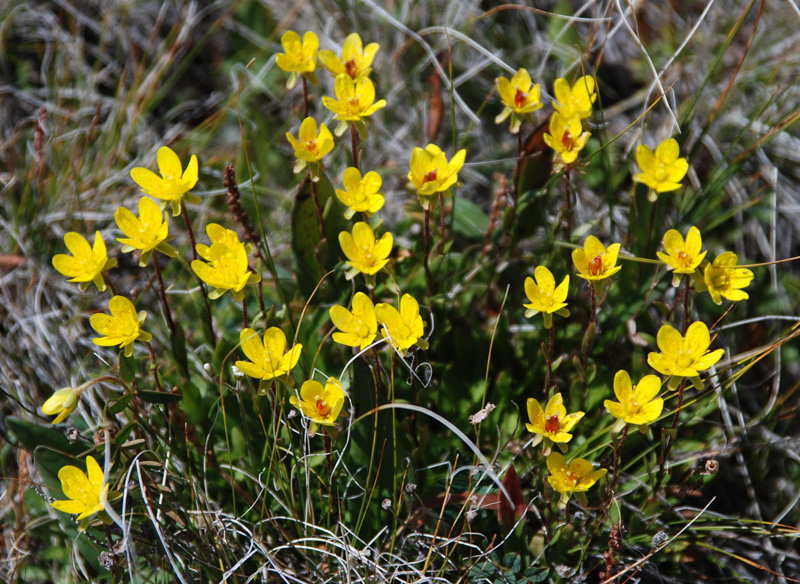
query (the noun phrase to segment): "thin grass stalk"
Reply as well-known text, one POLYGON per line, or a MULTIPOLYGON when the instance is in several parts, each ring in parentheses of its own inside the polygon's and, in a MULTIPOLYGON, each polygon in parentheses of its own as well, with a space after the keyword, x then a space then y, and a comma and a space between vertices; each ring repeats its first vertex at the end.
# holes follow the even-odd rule
MULTIPOLYGON (((203 300, 207 320, 209 324, 208 330, 210 334, 209 342, 215 347, 216 341, 213 326, 212 314, 205 284, 192 269, 192 272, 201 292, 203 300)), ((186 206, 183 200, 181 200, 181 212, 190 241, 193 260, 198 260, 198 255, 196 249, 196 242, 193 230, 186 206)))
POLYGON ((167 300, 166 294, 158 257, 158 252, 154 250, 152 256, 154 269, 159 285, 159 289, 163 312, 169 329, 171 333, 171 336, 174 340, 175 334, 175 327, 167 300))

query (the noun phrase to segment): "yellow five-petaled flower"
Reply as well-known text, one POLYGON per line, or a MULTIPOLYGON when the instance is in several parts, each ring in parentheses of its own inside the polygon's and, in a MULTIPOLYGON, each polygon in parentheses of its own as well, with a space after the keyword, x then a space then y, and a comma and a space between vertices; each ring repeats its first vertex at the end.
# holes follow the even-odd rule
POLYGON ((375 306, 375 311, 378 322, 382 325, 382 337, 387 338, 400 355, 404 356, 408 350, 415 345, 423 349, 427 349, 429 345, 422 337, 424 333, 424 324, 419 312, 419 305, 416 299, 408 294, 404 294, 400 301, 400 311, 390 304, 380 303, 375 306))
POLYGON ((258 283, 261 279, 261 275, 249 271, 247 253, 252 250, 252 245, 245 246, 234 231, 228 230, 217 224, 211 223, 207 225, 207 232, 212 243, 211 247, 201 244, 196 245, 197 253, 209 263, 198 260, 192 261, 191 266, 196 275, 204 282, 215 289, 209 293, 209 298, 216 299, 223 295, 226 291, 230 290, 236 300, 241 302, 244 297, 243 287, 249 283, 258 283))
POLYGON ((702 322, 698 321, 689 325, 685 338, 675 328, 668 324, 663 325, 659 330, 657 336, 657 343, 660 353, 652 352, 648 354, 648 364, 659 373, 670 376, 669 388, 676 389, 681 378, 688 377, 696 387, 702 387, 699 381, 699 372, 706 370, 720 360, 724 353, 724 349, 718 349, 708 353, 711 341, 708 327, 702 322))
POLYGON ((124 350, 126 358, 133 354, 133 343, 137 340, 148 343, 152 338, 151 334, 141 330, 141 326, 144 322, 147 315, 143 309, 138 315, 132 302, 124 296, 113 296, 109 302, 110 315, 103 313, 93 314, 90 318, 90 324, 94 330, 104 336, 93 339, 93 343, 100 346, 121 346, 124 350))
POLYGON ((343 406, 345 398, 345 393, 337 379, 331 377, 326 382, 324 386, 316 380, 309 380, 304 382, 300 389, 300 399, 295 395, 289 396, 290 403, 299 410, 314 423, 326 426, 334 426, 343 406))
POLYGON ((79 530, 84 531, 89 523, 89 518, 96 513, 103 511, 108 498, 109 485, 104 482, 103 470, 91 455, 86 457, 88 476, 78 468, 70 465, 62 467, 57 475, 61 482, 63 492, 69 500, 56 500, 51 505, 56 509, 71 514, 77 514, 80 522, 79 530))
POLYGON ((298 344, 286 352, 287 339, 283 331, 275 326, 266 330, 263 338, 263 342, 258 332, 250 328, 243 329, 240 334, 241 349, 250 361, 236 361, 235 366, 242 372, 248 376, 266 381, 273 379, 284 379, 297 364, 302 350, 302 345, 298 344))
POLYGON ((287 89, 293 89, 300 75, 304 75, 313 85, 318 82, 314 72, 316 65, 319 42, 317 35, 313 32, 309 31, 304 34, 302 41, 296 32, 289 30, 281 36, 281 43, 285 53, 276 54, 276 62, 279 68, 291 74, 287 82, 287 89))
POLYGON ((561 78, 557 79, 554 84, 554 94, 557 102, 553 102, 553 106, 558 113, 566 118, 573 116, 577 116, 582 119, 591 116, 592 106, 597 97, 594 78, 590 76, 583 76, 576 81, 571 88, 567 79, 561 78))
POLYGON ((383 207, 385 200, 383 195, 378 192, 382 185, 382 180, 379 174, 374 171, 367 172, 363 177, 358 169, 353 167, 348 167, 343 173, 343 184, 346 190, 336 189, 335 191, 337 198, 348 207, 344 215, 346 219, 351 219, 356 212, 366 213, 370 217, 383 207))
POLYGON ((124 207, 119 207, 116 211, 114 216, 119 229, 128 237, 116 239, 123 244, 122 251, 126 253, 138 249, 142 251, 138 266, 144 267, 148 264, 153 251, 157 250, 170 257, 176 257, 178 252, 167 243, 171 238, 168 232, 168 217, 166 213, 163 214, 158 204, 148 197, 142 197, 139 202, 139 218, 135 217, 131 211, 124 207))
POLYGON ((333 333, 332 337, 335 342, 352 347, 359 347, 362 351, 373 342, 378 332, 378 325, 374 305, 370 298, 362 292, 358 292, 353 296, 352 307, 352 312, 343 306, 335 305, 330 308, 329 312, 332 323, 340 331, 333 333))
POLYGON ((423 207, 427 207, 433 195, 439 192, 449 194, 449 189, 458 183, 458 173, 464 164, 466 152, 464 149, 457 151, 449 162, 443 151, 437 146, 429 143, 424 149, 416 147, 412 150, 408 179, 416 189, 423 207))
POLYGON ((372 82, 367 76, 355 79, 346 74, 342 74, 336 77, 334 88, 336 99, 326 96, 322 97, 323 105, 336 115, 336 119, 341 122, 334 132, 338 136, 342 136, 349 122, 355 126, 361 138, 366 140, 368 136, 364 119, 386 106, 386 101, 382 99, 375 103, 375 90, 372 82))
POLYGON ((604 407, 616 418, 624 423, 634 424, 643 428, 658 419, 663 409, 663 399, 657 396, 661 388, 661 381, 656 375, 648 375, 642 378, 638 384, 634 387, 626 370, 619 370, 614 377, 614 392, 619 402, 604 400, 604 407))
POLYGON ((748 299, 750 295, 742 289, 749 286, 754 277, 753 271, 745 268, 736 268, 738 257, 734 252, 725 252, 714 259, 713 263, 706 265, 703 275, 703 284, 697 287, 698 291, 707 290, 716 304, 721 304, 721 299, 725 298, 732 301, 739 301, 748 299))
POLYGON ((176 153, 168 147, 160 147, 157 153, 157 161, 161 178, 147 168, 136 167, 131 170, 131 177, 141 188, 144 193, 162 201, 162 209, 169 203, 172 209, 173 217, 181 214, 181 204, 184 200, 190 203, 197 203, 201 200, 188 192, 195 186, 198 180, 198 163, 196 155, 192 155, 185 172, 176 153))
POLYGON ((101 293, 108 289, 101 273, 117 265, 117 260, 107 258, 107 249, 100 232, 96 230, 93 247, 90 247, 88 241, 81 235, 75 232, 68 232, 64 237, 65 244, 72 255, 58 254, 53 257, 52 262, 56 270, 68 277, 70 282, 78 282, 80 289, 84 290, 93 282, 101 293))
POLYGON ((574 163, 577 159, 579 152, 583 149, 591 135, 588 131, 583 133, 581 120, 576 114, 567 117, 556 112, 552 115, 549 127, 549 133, 543 134, 543 139, 548 146, 555 151, 558 159, 565 166, 574 163))
POLYGON ((378 43, 371 43, 364 47, 361 38, 358 33, 350 33, 343 43, 341 59, 330 50, 319 51, 319 60, 326 69, 335 77, 345 74, 354 79, 370 75, 373 60, 380 47, 378 43))
POLYGON ((642 172, 633 177, 634 181, 643 183, 651 189, 649 199, 654 202, 658 194, 679 189, 681 186, 680 182, 688 172, 688 164, 685 158, 680 158, 679 145, 675 139, 667 139, 657 147, 655 153, 644 144, 638 146, 636 153, 636 160, 642 172))
POLYGON ((664 248, 666 253, 656 252, 660 260, 667 264, 667 270, 674 270, 673 285, 677 284, 682 274, 693 274, 701 263, 707 252, 701 252, 702 240, 700 231, 693 225, 688 231, 685 240, 677 230, 671 228, 663 237, 664 248))
POLYGON ((606 248, 594 235, 589 235, 585 241, 583 250, 579 248, 572 251, 573 263, 579 272, 578 276, 588 280, 602 280, 618 272, 622 268, 616 264, 621 245, 617 242, 606 248))
POLYGON ((499 77, 496 81, 499 95, 505 107, 501 113, 495 118, 495 123, 500 124, 511 115, 511 123, 510 130, 512 134, 517 134, 524 116, 543 107, 540 101, 540 84, 533 85, 528 71, 521 67, 510 80, 504 77, 499 77))
POLYGON ((558 504, 559 509, 565 508, 572 493, 578 493, 585 492, 607 473, 607 469, 600 469, 594 470, 590 462, 581 458, 574 458, 568 466, 562 454, 554 452, 547 457, 547 465, 550 475, 547 480, 553 488, 562 495, 558 504))
POLYGON ((301 124, 299 132, 299 140, 287 131, 286 136, 294 149, 297 160, 294 167, 294 172, 299 173, 308 165, 313 180, 318 180, 323 158, 333 149, 334 143, 333 136, 324 123, 320 125, 318 132, 317 124, 313 117, 306 117, 301 124))
POLYGON ((546 266, 538 266, 534 272, 535 280, 529 277, 526 278, 524 285, 525 293, 531 303, 522 305, 528 309, 525 313, 525 317, 531 317, 540 312, 542 313, 544 320, 544 326, 548 329, 552 327, 552 314, 556 313, 565 317, 569 317, 569 312, 566 308, 567 304, 565 300, 568 292, 569 276, 565 276, 562 282, 556 288, 554 276, 546 266))
POLYGON ((361 272, 367 277, 373 276, 388 263, 393 244, 393 237, 388 231, 376 242, 375 235, 370 225, 365 222, 358 222, 354 226, 351 234, 345 231, 339 233, 339 241, 343 252, 347 258, 347 262, 353 268, 348 275, 351 279, 354 273, 361 272))
POLYGON ((527 410, 530 422, 526 424, 527 429, 536 435, 531 446, 536 446, 544 439, 544 451, 545 455, 549 454, 552 443, 565 444, 569 442, 573 436, 569 431, 585 416, 584 412, 578 411, 568 415, 561 393, 557 393, 549 399, 544 410, 536 399, 530 397, 527 401, 527 410))

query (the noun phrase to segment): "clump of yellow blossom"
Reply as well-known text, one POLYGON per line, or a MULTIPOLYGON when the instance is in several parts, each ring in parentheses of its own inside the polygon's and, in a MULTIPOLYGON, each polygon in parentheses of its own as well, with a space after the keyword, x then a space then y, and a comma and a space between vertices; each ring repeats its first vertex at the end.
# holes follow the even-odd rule
POLYGON ((75 232, 66 233, 64 237, 65 244, 72 255, 60 254, 55 255, 52 260, 54 268, 62 274, 70 278, 69 282, 78 282, 80 290, 86 290, 90 283, 94 283, 100 292, 106 291, 107 286, 101 274, 117 265, 117 260, 107 258, 107 249, 100 232, 96 230, 94 244, 91 248, 86 238, 75 232))
POLYGON ((359 33, 351 33, 345 39, 342 49, 342 57, 340 58, 333 52, 329 50, 319 50, 319 61, 335 78, 345 73, 353 79, 368 76, 372 70, 371 66, 374 58, 380 47, 378 43, 370 43, 364 48, 359 33))
POLYGON ((323 105, 336 115, 336 119, 340 122, 335 131, 336 136, 341 136, 347 128, 349 122, 356 128, 362 140, 366 140, 368 136, 365 119, 386 106, 386 101, 382 99, 375 103, 375 91, 373 82, 366 76, 355 80, 345 73, 336 77, 334 88, 336 99, 326 96, 322 97, 323 105))
POLYGON ((585 240, 583 249, 578 248, 572 251, 573 262, 578 271, 578 276, 587 280, 601 280, 607 278, 621 270, 621 266, 616 266, 617 259, 621 245, 617 242, 606 248, 594 235, 589 235, 585 240))
POLYGON ((648 197, 651 202, 655 201, 658 194, 679 189, 681 186, 680 182, 688 172, 688 164, 685 158, 680 158, 679 146, 675 139, 667 139, 657 147, 655 153, 644 144, 638 146, 636 153, 636 161, 642 172, 633 176, 633 180, 647 185, 651 190, 648 197))
POLYGON ((557 101, 553 102, 553 106, 557 113, 566 118, 577 116, 582 119, 591 116, 592 106, 597 97, 595 86, 595 79, 590 76, 583 76, 577 80, 571 87, 566 79, 562 78, 557 79, 554 84, 554 95, 557 101))
POLYGON ((699 292, 708 291, 713 301, 717 304, 721 304, 723 298, 733 301, 747 300, 750 296, 743 289, 749 286, 754 277, 753 271, 745 268, 736 268, 738 257, 734 252, 725 252, 715 258, 710 264, 705 266, 702 281, 696 284, 696 288, 699 292))
POLYGON ((217 224, 211 223, 207 225, 207 232, 212 243, 211 247, 201 244, 196 245, 197 253, 209 263, 198 260, 192 261, 191 266, 196 275, 204 282, 214 288, 209 294, 209 298, 216 299, 223 295, 226 291, 230 290, 236 300, 241 302, 244 297, 243 288, 249 283, 258 283, 261 279, 261 275, 249 271, 247 252, 253 249, 250 243, 246 246, 240 242, 237 234, 233 230, 228 230, 217 224))
POLYGON ((382 337, 387 338, 398 353, 402 356, 414 345, 426 350, 429 345, 422 337, 424 333, 424 324, 419 312, 419 305, 416 299, 408 294, 404 294, 400 301, 400 311, 388 304, 380 303, 375 306, 375 313, 378 321, 382 326, 382 337))
POLYGON ((198 163, 196 155, 192 155, 185 172, 176 153, 168 147, 160 147, 157 153, 157 160, 161 177, 158 176, 150 170, 142 167, 136 167, 131 170, 130 174, 132 178, 140 187, 144 193, 162 201, 162 209, 169 203, 174 217, 180 215, 182 201, 193 203, 199 203, 200 199, 188 192, 195 186, 198 180, 198 163))
POLYGON ((561 509, 565 508, 572 493, 581 493, 586 491, 590 488, 602 477, 607 473, 607 469, 600 469, 594 470, 590 462, 581 458, 575 458, 568 465, 560 453, 554 452, 547 457, 547 466, 551 476, 546 477, 554 490, 562 495, 557 506, 561 509))
MULTIPOLYGON (((78 515, 80 531, 84 531, 88 526, 92 516, 103 511, 108 498, 109 485, 104 482, 103 470, 92 456, 86 456, 86 463, 88 476, 78 468, 70 465, 62 467, 59 471, 58 477, 61 482, 63 492, 69 500, 57 500, 52 503, 53 508, 66 513, 78 515)), ((110 524, 111 520, 106 516, 101 516, 104 522, 110 524)))
POLYGON ((644 376, 637 385, 633 386, 629 374, 624 370, 619 370, 614 377, 614 392, 619 402, 604 400, 604 406, 618 421, 613 430, 618 431, 626 424, 633 424, 638 426, 643 433, 647 433, 647 425, 658 419, 663 409, 663 399, 657 396, 661 388, 661 380, 655 375, 644 376))
POLYGON ((344 215, 346 219, 351 219, 356 212, 365 213, 370 217, 383 207, 385 200, 383 195, 378 192, 382 185, 382 180, 379 174, 374 171, 367 172, 362 178, 361 172, 356 167, 348 167, 343 173, 343 184, 346 190, 336 189, 335 191, 337 198, 348 207, 344 215))
POLYGON ((540 84, 533 85, 528 71, 521 67, 510 80, 502 76, 497 78, 496 82, 499 95, 505 107, 495 119, 495 123, 500 124, 511 115, 510 133, 518 134, 524 116, 530 114, 544 106, 540 101, 540 84))
POLYGON ((305 381, 300 389, 300 399, 295 395, 289 396, 290 403, 304 414, 312 422, 309 432, 313 435, 316 430, 316 425, 334 427, 337 419, 343 407, 345 399, 345 393, 337 379, 330 377, 323 386, 319 381, 313 380, 305 381))
POLYGON ((670 376, 669 387, 675 390, 683 377, 689 377, 695 387, 702 388, 702 384, 699 379, 699 372, 706 370, 720 360, 724 353, 724 349, 718 349, 708 353, 711 341, 708 328, 703 322, 697 321, 689 326, 684 338, 677 329, 668 324, 663 325, 659 330, 657 336, 657 343, 660 353, 652 352, 648 354, 648 364, 661 374, 670 376))
POLYGON ((333 136, 324 123, 319 125, 319 132, 317 128, 317 123, 313 117, 306 117, 301 124, 299 132, 299 140, 287 131, 286 136, 295 151, 296 161, 294 168, 294 173, 299 173, 308 166, 312 180, 318 181, 320 171, 324 168, 322 159, 334 148, 333 136))
POLYGON ((119 207, 116 211, 114 216, 119 229, 128 237, 116 239, 123 244, 122 251, 127 253, 137 249, 141 250, 139 266, 144 267, 148 264, 153 251, 157 250, 169 257, 176 257, 178 252, 167 243, 171 238, 168 232, 168 217, 166 213, 163 214, 158 204, 148 197, 142 197, 139 202, 139 218, 135 217, 131 211, 124 207, 119 207))
POLYGON ((45 415, 58 415, 51 423, 56 424, 61 422, 75 410, 79 402, 81 393, 78 388, 66 387, 54 392, 52 396, 46 400, 42 406, 42 410, 45 415))
POLYGON ((347 263, 353 268, 348 273, 349 280, 357 273, 361 271, 367 278, 368 285, 374 285, 374 275, 388 263, 393 244, 393 237, 388 231, 376 242, 375 235, 370 225, 365 222, 358 222, 354 226, 351 234, 345 231, 339 233, 339 241, 343 252, 347 258, 347 263))
POLYGON ((265 381, 277 379, 290 384, 291 380, 289 374, 299 360, 302 349, 302 344, 297 344, 288 351, 286 350, 287 340, 283 331, 277 327, 271 327, 264 332, 263 342, 258 332, 250 328, 243 329, 240 334, 240 344, 243 352, 249 361, 237 360, 234 365, 243 373, 251 377, 265 381))
POLYGON ((546 266, 538 266, 534 272, 535 280, 527 276, 524 285, 525 291, 530 303, 522 305, 526 308, 525 316, 529 318, 541 312, 544 320, 544 326, 548 329, 552 327, 552 314, 555 313, 565 317, 569 316, 569 312, 566 308, 567 304, 565 300, 568 292, 569 276, 565 276, 562 282, 556 288, 554 276, 546 266))
POLYGON ((450 194, 449 189, 458 184, 458 173, 464 164, 466 153, 464 149, 457 151, 449 162, 444 152, 437 146, 429 143, 424 149, 416 147, 412 150, 408 179, 417 190, 419 199, 423 208, 429 208, 432 197, 437 193, 443 193, 445 197, 450 194))
POLYGON ((583 131, 581 120, 577 115, 566 117, 556 112, 552 115, 549 127, 549 133, 543 135, 544 142, 556 152, 557 159, 562 165, 567 166, 575 162, 579 153, 585 146, 591 134, 583 131))
POLYGON ((693 225, 688 231, 685 240, 677 230, 671 228, 663 237, 664 248, 666 253, 656 252, 660 260, 667 264, 667 270, 674 270, 673 285, 677 285, 683 274, 693 274, 701 263, 707 252, 701 252, 702 240, 700 231, 693 225))
POLYGON ((301 42, 299 35, 295 31, 287 30, 280 39, 285 53, 276 54, 276 62, 279 68, 291 74, 286 85, 288 89, 293 89, 299 77, 302 74, 307 80, 316 85, 318 80, 314 72, 316 65, 319 42, 317 35, 313 32, 309 31, 305 33, 301 42))
POLYGON ((143 310, 137 313, 132 302, 124 296, 113 296, 109 302, 109 308, 110 314, 100 313, 91 315, 90 324, 94 330, 102 336, 93 339, 93 343, 100 346, 122 346, 126 357, 130 357, 133 352, 133 343, 137 340, 148 343, 152 338, 151 334, 140 329, 146 319, 147 313, 143 310))
POLYGON ((374 340, 378 331, 376 312, 372 300, 362 292, 358 292, 353 296, 352 312, 343 306, 335 305, 330 308, 329 312, 332 323, 340 331, 333 333, 332 337, 335 342, 352 347, 358 347, 362 350, 366 349, 374 340))
POLYGON ((549 400, 544 410, 537 399, 531 398, 527 399, 527 411, 530 422, 526 424, 527 429, 536 435, 531 446, 535 446, 544 440, 544 452, 545 456, 549 455, 553 443, 557 443, 565 452, 566 444, 574 437, 569 431, 585 416, 584 412, 578 411, 568 415, 561 393, 556 393, 549 400))

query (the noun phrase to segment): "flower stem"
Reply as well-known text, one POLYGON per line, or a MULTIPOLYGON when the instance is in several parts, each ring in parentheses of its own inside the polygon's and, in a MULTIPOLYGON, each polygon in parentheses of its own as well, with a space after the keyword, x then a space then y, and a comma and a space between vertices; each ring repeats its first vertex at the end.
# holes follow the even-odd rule
POLYGON ((684 307, 684 328, 683 333, 685 337, 688 328, 690 324, 690 318, 691 316, 689 308, 689 297, 690 291, 691 277, 688 273, 685 277, 684 307))
POLYGON ((309 174, 309 178, 311 185, 312 196, 316 207, 317 214, 320 230, 320 239, 321 241, 326 239, 326 229, 323 217, 323 212, 319 200, 317 190, 317 183, 313 181, 309 174))
POLYGON ((360 171, 359 143, 359 136, 354 124, 350 125, 351 142, 351 146, 352 162, 354 167, 360 171))
POLYGON ((161 301, 163 310, 167 324, 173 338, 175 337, 175 327, 168 304, 158 257, 158 252, 154 250, 152 256, 155 273, 158 281, 161 301))
POLYGON ((572 217, 571 194, 570 169, 567 169, 564 174, 564 189, 565 205, 562 211, 562 217, 564 220, 564 225, 565 241, 570 242, 571 240, 571 227, 572 217))
MULTIPOLYGON (((193 270, 192 271, 200 289, 204 304, 206 316, 209 325, 208 329, 210 334, 210 340, 211 345, 216 346, 215 336, 213 327, 212 314, 205 284, 193 270)), ((181 200, 181 212, 190 241, 193 260, 198 260, 198 255, 196 249, 196 242, 187 209, 184 202, 181 200)))
POLYGON ((308 117, 309 111, 308 83, 306 77, 301 75, 302 79, 303 103, 303 118, 308 117))
POLYGON ((619 477, 621 460, 621 452, 627 437, 630 425, 631 424, 626 424, 622 434, 616 446, 614 456, 614 473, 609 485, 609 495, 613 494, 619 477))
MULTIPOLYGON (((588 324, 587 331, 593 327, 596 323, 597 301, 594 281, 589 281, 591 300, 591 308, 590 319, 588 324)), ((588 356, 592 338, 588 338, 583 348, 583 359, 582 359, 584 378, 584 390, 588 382, 588 374, 587 370, 588 366, 588 356)), ((595 335, 592 331, 592 337, 595 335)))
POLYGON ((434 285, 429 265, 430 243, 431 234, 430 233, 430 204, 424 208, 424 244, 425 248, 424 253, 424 268, 426 275, 428 290, 429 294, 433 295, 434 291, 434 285))
MULTIPOLYGON (((674 442, 671 435, 668 435, 666 445, 660 463, 655 487, 653 491, 654 496, 658 492, 662 484, 666 470, 666 464, 670 454, 674 442)), ((681 381, 678 392, 678 401, 671 428, 673 432, 677 429, 679 417, 683 404, 686 381, 685 376, 681 381)))
POLYGON ((163 389, 161 385, 158 377, 157 368, 157 360, 155 352, 150 342, 145 342, 145 344, 148 349, 150 354, 151 360, 153 366, 152 371, 153 378, 158 392, 163 392, 163 389))
POLYGON ((552 358, 554 343, 554 334, 555 327, 553 322, 549 330, 549 340, 547 348, 546 358, 548 374, 547 375, 547 380, 545 390, 545 395, 549 398, 550 391, 553 386, 553 382, 552 378, 553 374, 552 365, 552 358))
POLYGON ((242 314, 243 324, 244 328, 249 328, 249 324, 247 304, 246 296, 243 296, 242 301, 242 314))
POLYGON ((647 235, 646 244, 644 249, 644 253, 643 257, 647 258, 648 257, 654 224, 656 212, 658 204, 658 198, 656 201, 652 203, 651 211, 647 235))

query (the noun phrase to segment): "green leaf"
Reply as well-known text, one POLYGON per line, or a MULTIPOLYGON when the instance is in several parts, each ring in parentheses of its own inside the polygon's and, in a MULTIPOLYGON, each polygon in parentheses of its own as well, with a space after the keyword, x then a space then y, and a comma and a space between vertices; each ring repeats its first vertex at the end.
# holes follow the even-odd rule
POLYGON ((182 372, 188 377, 188 364, 185 335, 183 328, 178 321, 174 321, 175 330, 172 339, 172 353, 177 363, 180 367, 182 372))
POLYGON ((463 236, 471 238, 482 238, 489 225, 489 218, 485 212, 478 205, 467 199, 461 198, 454 202, 453 213, 453 231, 463 236))
POLYGON ((152 391, 147 391, 141 390, 136 394, 139 398, 148 403, 161 404, 178 403, 183 399, 183 395, 179 393, 175 394, 175 393, 152 391))
POLYGON ((527 581, 531 583, 538 583, 542 582, 546 580, 549 574, 549 569, 545 568, 536 568, 532 567, 525 570, 524 576, 527 581))
POLYGON ((126 357, 123 350, 119 356, 119 368, 121 376, 126 383, 130 383, 134 380, 137 371, 135 359, 132 357, 126 357))
POLYGON ((131 400, 131 396, 126 394, 118 399, 110 401, 108 409, 109 413, 114 414, 118 414, 124 411, 128 406, 131 400))
POLYGON ((135 424, 132 422, 130 422, 124 426, 114 438, 114 443, 118 446, 126 442, 128 438, 132 432, 135 424))
POLYGON ((522 567, 521 562, 521 558, 519 554, 515 553, 509 553, 504 557, 503 561, 503 565, 514 573, 519 573, 522 567))

